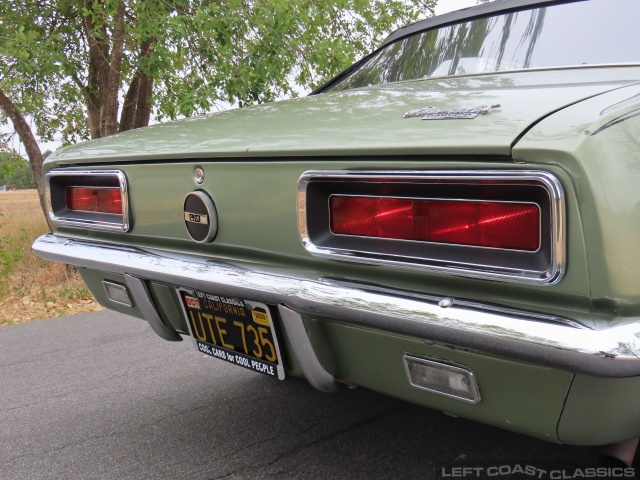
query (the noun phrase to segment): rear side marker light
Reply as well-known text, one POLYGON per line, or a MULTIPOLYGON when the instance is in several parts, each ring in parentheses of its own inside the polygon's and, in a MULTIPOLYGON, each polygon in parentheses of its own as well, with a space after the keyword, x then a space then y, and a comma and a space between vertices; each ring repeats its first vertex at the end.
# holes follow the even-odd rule
POLYGON ((440 362, 433 361, 407 355, 404 355, 403 359, 409 382, 413 387, 460 400, 474 404, 480 403, 481 399, 475 374, 468 369, 440 362))
POLYGON ((330 199, 330 227, 333 234, 383 238, 493 248, 497 248, 535 252, 540 248, 541 238, 541 220, 540 209, 536 204, 486 201, 430 200, 425 199, 332 195, 330 199))
POLYGON ((67 209, 75 211, 81 211, 105 213, 122 215, 122 197, 120 188, 103 188, 81 187, 66 187, 65 192, 67 209))

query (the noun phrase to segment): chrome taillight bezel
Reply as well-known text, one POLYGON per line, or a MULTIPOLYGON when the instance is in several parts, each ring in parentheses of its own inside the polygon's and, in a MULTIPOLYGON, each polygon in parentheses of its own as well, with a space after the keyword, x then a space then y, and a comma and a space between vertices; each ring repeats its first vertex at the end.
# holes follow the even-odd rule
MULTIPOLYGON (((448 171, 426 170, 422 171, 372 170, 314 170, 303 173, 298 181, 297 210, 299 236, 303 246, 313 256, 357 263, 419 269, 467 277, 539 285, 552 285, 559 282, 566 269, 566 245, 565 192, 558 178, 549 172, 534 170, 464 170, 448 171), (447 256, 442 254, 443 247, 423 242, 419 247, 422 254, 416 255, 418 248, 415 241, 366 239, 368 244, 364 249, 364 240, 341 240, 331 232, 328 223, 325 227, 324 199, 336 191, 355 195, 391 187, 398 191, 397 185, 411 185, 413 189, 429 184, 444 188, 449 185, 461 190, 466 186, 478 190, 488 185, 512 190, 521 185, 535 191, 540 200, 539 207, 544 210, 543 241, 545 247, 536 252, 526 253, 513 251, 489 252, 484 247, 448 246, 447 256), (402 251, 414 253, 397 254, 402 251), (490 256, 493 261, 484 261, 490 256), (320 190, 325 192, 318 196, 320 190)), ((471 195, 463 200, 483 200, 471 195)), ((426 192, 421 198, 430 198, 426 192)))
POLYGON ((128 196, 128 186, 125 174, 120 170, 51 170, 45 176, 45 194, 49 219, 53 226, 69 226, 95 230, 101 230, 126 233, 131 230, 131 219, 128 196), (119 188, 122 202, 122 214, 115 214, 99 212, 90 212, 66 209, 65 187, 88 187, 99 188, 104 187, 119 188))

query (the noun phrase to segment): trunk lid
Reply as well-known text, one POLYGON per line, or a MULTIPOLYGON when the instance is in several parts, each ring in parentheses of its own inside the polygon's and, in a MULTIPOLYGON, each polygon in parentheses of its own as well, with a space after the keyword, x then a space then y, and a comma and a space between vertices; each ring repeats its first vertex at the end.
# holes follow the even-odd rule
POLYGON ((374 86, 368 88, 329 93, 234 110, 157 125, 71 146, 58 151, 47 160, 56 164, 123 161, 147 161, 206 158, 308 157, 407 155, 438 155, 509 156, 514 142, 533 124, 557 110, 591 97, 640 80, 640 68, 582 68, 547 71, 535 71, 443 78, 374 86), (469 109, 483 105, 501 105, 497 109, 473 119, 422 120, 418 118, 403 118, 403 114, 414 109, 433 106, 443 109, 469 109))

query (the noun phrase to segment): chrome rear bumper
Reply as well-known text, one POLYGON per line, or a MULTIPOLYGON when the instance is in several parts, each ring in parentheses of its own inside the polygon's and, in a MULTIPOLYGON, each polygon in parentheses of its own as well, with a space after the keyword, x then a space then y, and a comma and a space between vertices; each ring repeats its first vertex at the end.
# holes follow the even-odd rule
MULTIPOLYGON (((333 380, 319 365, 305 336, 301 314, 324 317, 424 339, 428 342, 457 346, 579 373, 607 377, 625 377, 640 376, 640 320, 607 329, 594 330, 583 327, 569 320, 530 312, 499 308, 453 299, 319 278, 310 280, 301 274, 271 268, 218 262, 196 257, 68 239, 48 234, 40 237, 33 244, 34 251, 41 257, 93 269, 126 275, 139 287, 135 279, 152 280, 170 285, 200 289, 277 305, 297 357, 310 355, 314 358, 299 359, 307 379, 317 388, 327 391, 333 389, 333 380)), ((159 316, 152 310, 144 315, 157 333, 159 316)), ((137 287, 136 297, 146 290, 137 287)), ((176 333, 167 330, 166 337, 176 333)))

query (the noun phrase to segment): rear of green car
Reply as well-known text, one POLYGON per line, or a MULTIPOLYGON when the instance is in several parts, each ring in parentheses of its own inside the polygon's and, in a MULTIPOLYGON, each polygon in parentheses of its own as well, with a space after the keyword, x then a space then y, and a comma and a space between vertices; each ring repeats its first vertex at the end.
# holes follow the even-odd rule
MULTIPOLYGON (((33 247, 40 256, 76 265, 94 296, 105 307, 146 320, 167 341, 192 336, 196 350, 276 378, 303 376, 316 388, 329 392, 347 385, 367 388, 422 405, 550 441, 581 445, 602 445, 637 437, 640 432, 636 393, 640 384, 640 252, 640 147, 640 65, 599 66, 577 68, 529 69, 500 73, 455 74, 433 79, 406 80, 365 87, 336 88, 305 98, 160 125, 64 149, 49 158, 45 166, 53 233, 37 240, 33 247), (379 232, 337 223, 340 201, 355 197, 373 209, 390 202, 415 209, 460 208, 460 213, 481 205, 497 209, 535 207, 530 241, 512 233, 519 223, 507 223, 506 243, 475 243, 472 235, 456 244, 448 236, 423 239, 386 230, 379 232), (470 118, 402 118, 405 113, 428 106, 452 116, 483 104, 489 109, 470 118), (97 206, 80 206, 86 193, 97 206), (105 210, 107 202, 121 210, 105 210)), ((429 222, 449 225, 451 214, 431 215, 429 222)), ((399 215, 392 208, 376 214, 399 215)))

